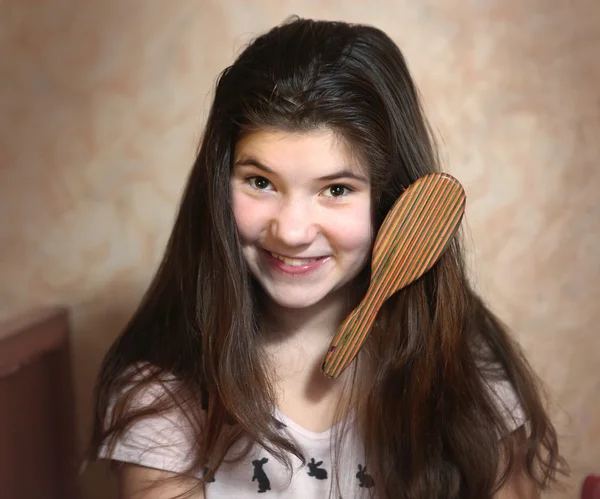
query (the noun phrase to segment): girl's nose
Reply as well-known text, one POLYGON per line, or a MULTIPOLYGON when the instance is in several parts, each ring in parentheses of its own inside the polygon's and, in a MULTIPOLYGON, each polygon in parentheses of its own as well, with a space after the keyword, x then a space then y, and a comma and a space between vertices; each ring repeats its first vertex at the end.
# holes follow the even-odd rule
POLYGON ((309 203, 306 203, 299 200, 289 200, 281 203, 279 211, 273 219, 271 227, 273 236, 285 246, 290 247, 306 246, 312 243, 317 235, 318 231, 318 225, 314 219, 313 211, 309 203))

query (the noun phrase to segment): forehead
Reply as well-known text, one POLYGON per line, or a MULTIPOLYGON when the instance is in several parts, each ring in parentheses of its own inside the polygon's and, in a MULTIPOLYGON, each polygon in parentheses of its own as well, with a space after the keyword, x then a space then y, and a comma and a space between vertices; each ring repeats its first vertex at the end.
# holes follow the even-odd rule
POLYGON ((250 159, 255 160, 274 170, 291 168, 298 169, 318 167, 320 171, 332 171, 342 169, 368 175, 368 170, 364 164, 341 137, 330 129, 324 128, 312 131, 294 132, 275 129, 262 129, 243 136, 235 145, 234 162, 250 159))

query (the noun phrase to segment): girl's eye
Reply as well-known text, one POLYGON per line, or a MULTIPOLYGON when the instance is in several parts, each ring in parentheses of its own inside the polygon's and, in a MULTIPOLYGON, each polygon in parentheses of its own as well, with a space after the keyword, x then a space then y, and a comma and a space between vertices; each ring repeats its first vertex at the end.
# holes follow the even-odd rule
POLYGON ((253 177, 250 177, 248 180, 249 184, 254 188, 258 190, 267 190, 270 186, 271 184, 269 180, 263 177, 257 176, 253 177))
POLYGON ((325 190, 325 194, 327 197, 340 198, 348 195, 352 191, 349 187, 342 185, 332 185, 325 190))

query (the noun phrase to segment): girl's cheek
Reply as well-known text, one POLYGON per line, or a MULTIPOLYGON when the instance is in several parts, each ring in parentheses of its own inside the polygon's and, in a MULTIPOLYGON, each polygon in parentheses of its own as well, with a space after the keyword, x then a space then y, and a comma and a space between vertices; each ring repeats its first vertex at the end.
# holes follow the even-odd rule
POLYGON ((343 214, 334 217, 330 217, 330 221, 328 224, 328 232, 334 236, 339 246, 348 249, 360 249, 371 245, 373 238, 373 231, 370 208, 367 204, 361 209, 353 210, 343 214))
POLYGON ((239 231, 243 234, 247 229, 246 229, 250 221, 250 210, 246 207, 248 203, 244 198, 244 196, 238 192, 234 190, 232 194, 232 209, 235 221, 239 231))
POLYGON ((232 199, 233 203, 233 212, 237 227, 240 234, 243 239, 247 240, 256 238, 261 233, 268 222, 268 218, 267 207, 265 203, 240 193, 233 195, 232 199))

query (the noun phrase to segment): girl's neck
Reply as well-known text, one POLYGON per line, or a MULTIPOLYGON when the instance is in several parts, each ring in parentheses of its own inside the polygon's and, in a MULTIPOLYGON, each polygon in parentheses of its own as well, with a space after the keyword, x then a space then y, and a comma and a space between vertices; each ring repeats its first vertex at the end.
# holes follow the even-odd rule
POLYGON ((310 343, 316 346, 325 343, 329 344, 340 324, 350 312, 355 304, 348 289, 344 288, 331 294, 316 304, 307 308, 297 309, 283 307, 264 296, 263 312, 260 324, 262 336, 267 343, 285 343, 289 341, 305 343, 310 343))

